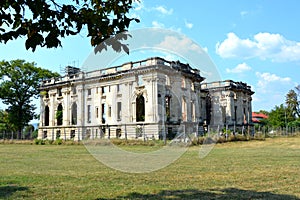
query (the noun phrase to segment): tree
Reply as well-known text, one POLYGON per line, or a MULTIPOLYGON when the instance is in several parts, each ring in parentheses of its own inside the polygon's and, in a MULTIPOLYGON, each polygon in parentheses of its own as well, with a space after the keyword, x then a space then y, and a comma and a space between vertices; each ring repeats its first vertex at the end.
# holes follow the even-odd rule
POLYGON ((31 120, 35 117, 35 112, 34 114, 35 106, 31 102, 32 98, 37 98, 39 94, 39 90, 38 90, 40 81, 52 77, 57 77, 60 75, 58 73, 54 73, 48 70, 40 68, 35 66, 35 63, 30 63, 23 60, 14 60, 9 62, 7 61, 0 61, 0 75, 1 79, 0 84, 0 98, 4 104, 8 105, 7 114, 8 112, 8 121, 11 126, 15 128, 18 132, 18 139, 20 139, 23 127, 31 120))
POLYGON ((268 124, 276 128, 279 127, 285 127, 286 125, 286 108, 285 108, 282 103, 280 106, 275 106, 275 108, 270 111, 267 121, 268 121, 268 124))
MULTIPOLYGON (((61 46, 61 38, 79 34, 82 29, 87 28, 87 37, 90 37, 91 45, 95 46, 119 33, 126 31, 133 20, 139 23, 139 19, 126 17, 132 7, 133 0, 73 0, 66 4, 56 0, 0 0, 0 41, 5 43, 23 36, 26 36, 25 48, 34 51, 37 46, 51 48, 61 46)), ((124 49, 126 45, 120 44, 122 40, 127 38, 126 34, 123 34, 122 37, 117 37, 113 44, 109 43, 105 45, 111 46, 118 51, 124 49)), ((98 48, 94 51, 102 50, 98 48)))
POLYGON ((286 98, 287 112, 287 116, 289 120, 290 121, 294 121, 298 115, 299 118, 299 102, 297 97, 297 93, 293 90, 291 90, 287 93, 286 98))

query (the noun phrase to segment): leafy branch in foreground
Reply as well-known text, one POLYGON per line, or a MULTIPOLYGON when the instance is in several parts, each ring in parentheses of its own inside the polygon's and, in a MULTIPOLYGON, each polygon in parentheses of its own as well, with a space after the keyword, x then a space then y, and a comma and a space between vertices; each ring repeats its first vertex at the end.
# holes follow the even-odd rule
MULTIPOLYGON (((87 29, 87 36, 91 38, 90 41, 92 46, 97 46, 107 39, 112 37, 127 30, 132 21, 140 22, 134 18, 130 18, 126 16, 132 7, 133 0, 73 0, 66 4, 56 0, 2 0, 0 3, 0 41, 5 43, 23 36, 26 37, 25 47, 34 51, 37 46, 52 48, 62 46, 61 39, 68 36, 79 34, 83 29, 87 29)), ((125 47, 121 43, 122 39, 116 40, 113 49, 120 52, 125 47)))

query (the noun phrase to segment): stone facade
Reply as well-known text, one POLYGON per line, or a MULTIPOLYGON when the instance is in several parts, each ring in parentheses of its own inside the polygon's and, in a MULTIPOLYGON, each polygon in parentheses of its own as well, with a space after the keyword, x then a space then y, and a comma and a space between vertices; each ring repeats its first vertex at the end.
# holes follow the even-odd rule
POLYGON ((251 113, 251 96, 253 92, 245 83, 228 81, 209 83, 201 83, 206 79, 200 75, 200 71, 178 61, 174 62, 167 61, 161 58, 156 57, 140 61, 127 63, 119 66, 88 72, 83 72, 73 67, 67 67, 65 76, 58 79, 45 80, 41 84, 41 111, 38 138, 54 140, 55 138, 81 140, 87 138, 142 138, 146 139, 153 138, 173 138, 178 132, 202 134, 203 127, 240 126, 250 125, 251 113))

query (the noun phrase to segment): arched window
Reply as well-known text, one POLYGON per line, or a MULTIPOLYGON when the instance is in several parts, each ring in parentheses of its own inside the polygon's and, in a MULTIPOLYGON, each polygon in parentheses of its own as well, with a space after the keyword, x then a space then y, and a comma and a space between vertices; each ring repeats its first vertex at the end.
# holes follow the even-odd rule
POLYGON ((49 106, 47 105, 45 106, 44 121, 44 126, 49 126, 49 106))
POLYGON ((63 123, 63 108, 61 104, 59 104, 57 108, 56 117, 57 121, 57 125, 62 125, 63 123))
POLYGON ((72 125, 76 125, 77 123, 77 104, 75 102, 72 104, 71 111, 71 123, 72 125))
POLYGON ((143 96, 144 95, 141 95, 137 97, 136 100, 136 120, 137 122, 141 121, 145 121, 145 100, 143 96))

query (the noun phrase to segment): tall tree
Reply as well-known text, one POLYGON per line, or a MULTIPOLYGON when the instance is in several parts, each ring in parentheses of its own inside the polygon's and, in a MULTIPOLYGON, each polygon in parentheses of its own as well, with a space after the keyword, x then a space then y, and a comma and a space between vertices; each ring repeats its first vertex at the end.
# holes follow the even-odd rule
MULTIPOLYGON (((91 38, 91 45, 95 46, 117 34, 126 31, 133 20, 137 22, 140 20, 133 18, 126 17, 132 7, 133 0, 72 0, 68 1, 50 0, 0 0, 0 42, 5 42, 16 39, 25 35, 26 39, 25 44, 26 48, 35 51, 36 47, 39 46, 50 48, 61 46, 61 38, 71 35, 75 35, 85 28, 87 29, 87 36, 91 38)), ((121 37, 117 37, 113 44, 110 43, 105 45, 111 46, 118 51, 124 49, 126 45, 121 44, 122 39, 126 39, 126 34, 121 37)))
POLYGON ((39 90, 38 89, 40 81, 52 77, 56 77, 60 75, 58 73, 54 73, 48 70, 40 68, 35 66, 35 63, 30 63, 23 60, 14 60, 9 62, 7 61, 0 61, 0 75, 1 79, 0 84, 0 98, 4 104, 8 105, 8 120, 10 124, 18 130, 18 137, 20 140, 23 127, 28 124, 29 121, 33 119, 35 115, 34 111, 35 107, 31 102, 33 98, 37 98, 39 94, 39 90))
POLYGON ((286 102, 285 102, 287 106, 287 116, 289 120, 290 121, 294 121, 298 115, 299 118, 299 104, 298 97, 297 93, 293 90, 291 90, 287 93, 286 98, 286 102))

